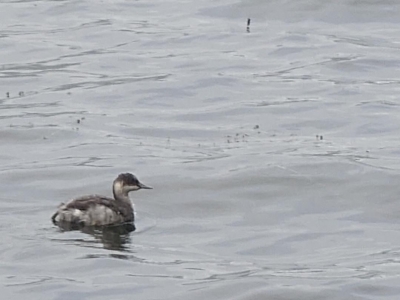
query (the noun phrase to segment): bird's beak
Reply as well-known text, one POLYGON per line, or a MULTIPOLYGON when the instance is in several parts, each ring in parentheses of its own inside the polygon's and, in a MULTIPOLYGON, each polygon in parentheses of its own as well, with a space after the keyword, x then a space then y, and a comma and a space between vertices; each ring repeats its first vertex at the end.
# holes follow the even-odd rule
POLYGON ((139 183, 138 186, 142 189, 152 189, 152 187, 147 186, 141 183, 139 183))

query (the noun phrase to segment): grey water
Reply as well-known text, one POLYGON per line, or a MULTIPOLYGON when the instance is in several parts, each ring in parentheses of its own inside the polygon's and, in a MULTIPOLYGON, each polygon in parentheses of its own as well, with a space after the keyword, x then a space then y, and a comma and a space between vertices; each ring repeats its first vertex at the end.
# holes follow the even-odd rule
POLYGON ((0 255, 0 293, 2 299, 293 299, 357 300, 362 299, 399 299, 400 291, 400 65, 400 4, 396 1, 317 1, 313 0, 261 1, 171 1, 9 0, 0 2, 0 255), (60 231, 49 221, 58 204, 77 196, 94 193, 111 196, 111 182, 120 172, 131 172, 154 190, 131 193, 137 212, 136 231, 127 235, 109 231, 60 231), (248 17, 252 20, 247 33, 246 27, 248 17))

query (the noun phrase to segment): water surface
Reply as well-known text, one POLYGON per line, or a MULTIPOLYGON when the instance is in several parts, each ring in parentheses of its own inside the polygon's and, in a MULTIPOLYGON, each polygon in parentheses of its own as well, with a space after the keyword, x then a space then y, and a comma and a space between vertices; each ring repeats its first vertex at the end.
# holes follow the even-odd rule
POLYGON ((3 1, 0 5, 0 131, 1 233, 0 290, 7 299, 121 299, 344 299, 397 299, 400 293, 398 184, 400 175, 399 65, 400 33, 398 21, 399 5, 394 1, 367 2, 341 1, 202 1, 198 3, 182 1, 123 1, 101 2, 69 1, 3 1), (60 202, 88 193, 111 195, 111 182, 119 172, 132 172, 155 190, 132 193, 137 211, 137 231, 130 234, 116 234, 112 232, 62 232, 51 224, 50 217, 60 202), (247 18, 251 18, 250 32, 246 31, 247 18))

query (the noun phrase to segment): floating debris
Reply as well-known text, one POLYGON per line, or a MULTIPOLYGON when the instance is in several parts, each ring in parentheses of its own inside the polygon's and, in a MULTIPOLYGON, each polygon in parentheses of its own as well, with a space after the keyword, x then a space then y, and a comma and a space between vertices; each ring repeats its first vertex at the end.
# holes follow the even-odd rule
POLYGON ((250 24, 251 20, 249 17, 247 20, 247 31, 249 34, 250 30, 250 24))
POLYGON ((20 91, 19 94, 20 97, 24 96, 24 92, 22 91, 20 91))
POLYGON ((8 91, 6 94, 7 99, 8 98, 10 97, 10 93, 8 91))
POLYGON ((252 128, 256 130, 257 129, 259 129, 259 125, 256 125, 252 128))

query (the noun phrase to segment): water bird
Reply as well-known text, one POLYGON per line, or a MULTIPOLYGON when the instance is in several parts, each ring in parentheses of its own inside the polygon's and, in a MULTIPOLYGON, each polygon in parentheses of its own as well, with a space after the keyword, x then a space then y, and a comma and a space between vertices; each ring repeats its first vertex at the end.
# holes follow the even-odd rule
POLYGON ((52 215, 51 219, 54 224, 64 229, 81 229, 90 226, 96 227, 101 226, 109 226, 127 224, 131 224, 134 231, 134 222, 135 214, 134 207, 129 197, 129 192, 141 189, 153 189, 141 183, 135 176, 130 173, 122 173, 113 181, 113 194, 114 198, 107 197, 99 195, 91 195, 83 196, 73 199, 66 204, 61 203, 56 212, 52 215))

